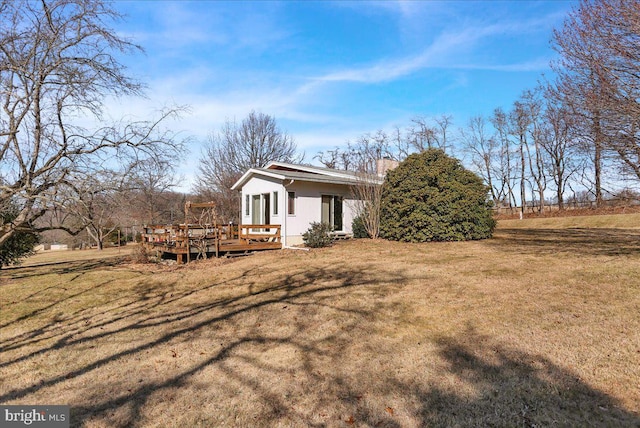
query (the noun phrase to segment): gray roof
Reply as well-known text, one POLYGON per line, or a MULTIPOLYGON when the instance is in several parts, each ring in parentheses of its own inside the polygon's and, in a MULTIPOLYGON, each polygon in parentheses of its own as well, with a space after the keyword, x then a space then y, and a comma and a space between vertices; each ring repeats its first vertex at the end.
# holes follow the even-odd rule
MULTIPOLYGON (((264 168, 251 168, 231 187, 238 190, 251 176, 255 174, 284 179, 312 182, 348 185, 353 185, 361 182, 363 177, 358 173, 350 171, 338 170, 329 168, 306 165, 297 165, 278 162, 272 162, 264 168)), ((368 180, 381 184, 382 178, 375 176, 371 176, 368 180)))
POLYGON ((278 170, 274 169, 254 168, 258 172, 262 172, 281 175, 287 179, 291 179, 301 181, 317 182, 337 184, 341 184, 352 185, 358 182, 357 178, 355 174, 349 174, 351 177, 339 177, 314 173, 296 171, 278 170))

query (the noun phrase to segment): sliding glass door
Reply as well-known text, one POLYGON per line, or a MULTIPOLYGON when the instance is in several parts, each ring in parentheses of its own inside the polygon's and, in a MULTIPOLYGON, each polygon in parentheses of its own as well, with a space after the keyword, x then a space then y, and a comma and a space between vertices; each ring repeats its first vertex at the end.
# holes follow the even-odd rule
POLYGON ((321 222, 331 225, 334 231, 343 231, 343 199, 341 196, 329 195, 322 195, 321 214, 321 222))
MULTIPOLYGON (((263 224, 270 224, 270 208, 271 210, 270 193, 266 193, 264 194, 252 195, 252 204, 251 208, 252 210, 251 214, 252 224, 262 225, 263 224)), ((259 229, 251 229, 255 232, 262 231, 263 229, 258 228, 259 229)), ((269 231, 269 229, 264 229, 265 231, 269 231)))

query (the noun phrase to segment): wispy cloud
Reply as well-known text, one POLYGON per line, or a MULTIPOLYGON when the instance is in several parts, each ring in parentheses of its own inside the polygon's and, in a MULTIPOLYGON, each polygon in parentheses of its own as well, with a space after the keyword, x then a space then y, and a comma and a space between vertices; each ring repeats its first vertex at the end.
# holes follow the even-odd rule
POLYGON ((527 2, 522 6, 509 2, 492 3, 432 1, 314 2, 177 2, 115 2, 116 7, 130 8, 137 19, 119 31, 147 48, 145 60, 131 62, 132 71, 145 77, 149 87, 147 99, 111 101, 107 107, 115 116, 132 113, 144 116, 162 104, 191 105, 191 112, 170 126, 177 130, 188 130, 195 142, 187 164, 192 167, 200 153, 199 144, 228 119, 242 120, 253 109, 273 115, 307 153, 307 160, 321 150, 343 145, 366 132, 408 123, 414 114, 436 114, 444 110, 463 115, 469 107, 468 96, 478 96, 478 91, 496 84, 489 101, 499 105, 519 83, 503 86, 500 73, 474 73, 478 70, 513 73, 547 70, 551 52, 540 48, 540 40, 550 37, 550 28, 564 16, 555 4, 527 2), (518 48, 531 40, 532 51, 518 48))
POLYGON ((415 16, 426 9, 433 10, 442 8, 441 3, 432 1, 428 2, 423 2, 412 0, 385 0, 383 1, 375 0, 369 1, 344 1, 332 3, 335 6, 345 8, 365 14, 370 14, 378 12, 390 13, 398 16, 401 18, 409 18, 415 16))
MULTIPOLYGON (((151 50, 155 50, 159 53, 170 53, 177 50, 187 49, 190 55, 198 48, 206 48, 214 46, 237 49, 265 49, 291 36, 280 23, 278 14, 272 11, 269 4, 263 4, 258 8, 240 4, 228 5, 218 3, 218 7, 212 8, 210 2, 162 2, 162 7, 156 7, 150 16, 152 25, 134 25, 135 30, 125 29, 121 30, 123 34, 135 40, 151 50), (242 13, 237 10, 241 7, 242 13)), ((148 7, 144 6, 148 12, 148 7)))
POLYGON ((462 64, 464 63, 456 64, 450 64, 449 68, 460 70, 487 70, 492 71, 515 72, 532 72, 550 70, 550 65, 551 57, 543 57, 537 59, 526 61, 520 63, 504 64, 462 64))
POLYGON ((523 22, 515 22, 499 23, 481 26, 469 26, 459 31, 446 31, 440 34, 427 48, 415 55, 383 60, 367 66, 346 69, 327 73, 316 78, 320 81, 331 82, 350 82, 371 83, 388 82, 411 74, 424 69, 433 68, 468 69, 479 69, 499 71, 534 71, 548 69, 548 58, 520 63, 505 64, 475 63, 467 63, 460 61, 461 57, 468 56, 474 47, 490 37, 508 34, 519 34, 539 28, 545 22, 542 18, 523 22))

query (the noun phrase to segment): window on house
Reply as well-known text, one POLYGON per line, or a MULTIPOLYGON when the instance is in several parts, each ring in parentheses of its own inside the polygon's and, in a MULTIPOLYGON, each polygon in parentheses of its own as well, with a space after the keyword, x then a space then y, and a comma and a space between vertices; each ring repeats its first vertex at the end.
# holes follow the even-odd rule
POLYGON ((259 195, 252 195, 252 203, 251 201, 252 207, 251 214, 252 220, 252 224, 261 224, 262 222, 261 198, 261 195, 257 194, 259 195))
POLYGON ((287 193, 288 204, 287 202, 287 211, 288 215, 295 215, 295 192, 290 192, 287 193))
POLYGON ((274 216, 278 215, 278 192, 273 192, 272 201, 273 210, 273 214, 274 216))
POLYGON ((249 216, 250 214, 250 195, 245 195, 245 216, 249 216))
POLYGON ((332 226, 333 230, 338 231, 343 231, 343 199, 341 196, 327 195, 322 195, 321 222, 326 223, 332 226))

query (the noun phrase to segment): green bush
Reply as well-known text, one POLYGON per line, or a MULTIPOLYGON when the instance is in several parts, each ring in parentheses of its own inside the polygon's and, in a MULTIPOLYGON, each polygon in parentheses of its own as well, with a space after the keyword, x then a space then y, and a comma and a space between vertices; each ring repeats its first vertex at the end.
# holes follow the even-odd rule
POLYGON ((333 242, 333 239, 330 235, 332 228, 329 224, 325 223, 312 222, 309 229, 303 234, 303 241, 306 246, 313 248, 318 248, 331 246, 333 242))
POLYGON ((352 224, 352 229, 353 237, 356 238, 368 238, 370 237, 366 230, 364 223, 364 222, 361 216, 358 216, 353 219, 352 224))
POLYGON ((383 187, 381 217, 381 236, 387 239, 406 242, 451 241, 484 239, 491 237, 496 223, 492 216, 491 205, 488 199, 488 188, 476 174, 464 168, 458 160, 445 154, 442 150, 430 149, 422 153, 411 155, 395 169, 388 172, 383 187))
MULTIPOLYGON (((21 259, 34 254, 34 247, 39 241, 39 237, 36 233, 29 229, 24 229, 14 232, 12 236, 2 244, 0 246, 0 268, 6 266, 19 263, 21 259)), ((13 204, 9 203, 8 205, 0 209, 0 224, 8 223, 14 220, 18 214, 18 210, 13 204)))

